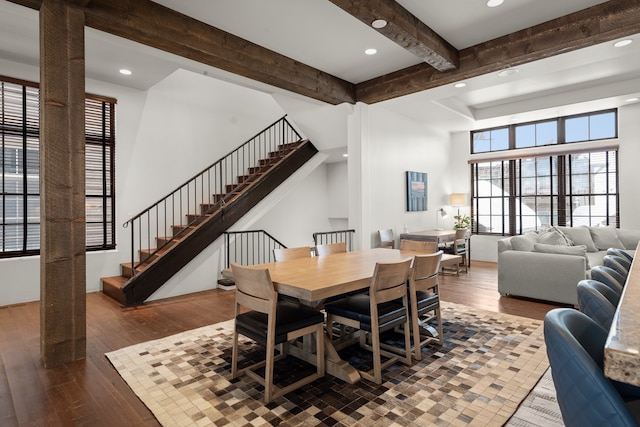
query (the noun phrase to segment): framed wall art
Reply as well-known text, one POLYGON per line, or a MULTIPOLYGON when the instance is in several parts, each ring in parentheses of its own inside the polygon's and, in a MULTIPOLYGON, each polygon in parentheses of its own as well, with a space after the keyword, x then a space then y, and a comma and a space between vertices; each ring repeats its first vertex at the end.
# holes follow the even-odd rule
POLYGON ((427 173, 408 171, 406 173, 406 211, 427 211, 427 173))

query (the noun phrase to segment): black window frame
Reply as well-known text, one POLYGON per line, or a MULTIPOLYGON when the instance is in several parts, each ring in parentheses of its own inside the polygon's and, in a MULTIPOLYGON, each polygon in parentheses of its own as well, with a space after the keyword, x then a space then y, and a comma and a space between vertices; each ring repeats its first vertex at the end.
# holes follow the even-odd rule
POLYGON ((547 225, 574 226, 580 217, 587 223, 582 225, 598 225, 619 226, 619 165, 617 148, 596 147, 585 150, 584 144, 573 149, 572 144, 614 139, 618 138, 618 113, 616 108, 580 114, 479 130, 470 132, 470 150, 473 155, 481 153, 487 158, 471 161, 471 206, 472 230, 473 234, 502 235, 515 235, 534 229, 542 228, 547 225), (591 117, 614 113, 614 135, 586 140, 565 141, 567 120, 586 117, 590 124, 591 117), (551 143, 516 148, 516 128, 557 121, 557 139, 551 143), (508 149, 486 150, 475 151, 476 134, 489 134, 495 130, 503 130, 508 129, 509 138, 508 149), (589 191, 581 193, 574 193, 572 183, 579 178, 572 170, 574 160, 588 158, 589 168, 586 175, 589 191), (573 215, 579 200, 594 200, 606 197, 604 213, 592 213, 591 204, 586 204, 587 215, 573 215), (548 206, 548 210, 535 211, 535 224, 527 224, 523 199, 535 200, 534 205, 542 204, 548 206), (548 175, 539 175, 537 171, 531 176, 523 177, 523 162, 539 164, 548 162, 548 175), (488 169, 493 181, 494 168, 499 168, 502 175, 500 183, 501 194, 492 194, 494 187, 486 188, 488 169), (592 156, 604 156, 600 163, 605 165, 604 172, 591 171, 592 156), (606 182, 604 192, 593 191, 594 175, 606 182), (549 212, 548 224, 536 224, 540 216, 540 212, 549 212), (546 154, 544 147, 562 145, 561 151, 555 152, 550 148, 546 154), (532 148, 543 151, 535 154, 523 151, 532 148), (537 189, 532 192, 526 187, 527 182, 537 189), (486 153, 497 153, 495 159, 486 153), (500 217, 500 225, 492 227, 500 217), (499 209, 501 214, 493 213, 499 209))
MULTIPOLYGON (((0 75, 0 258, 6 258, 38 255, 40 251, 40 185, 39 155, 33 153, 39 153, 39 84, 0 75), (16 157, 9 162, 7 154, 16 157), (14 212, 16 216, 8 217, 8 212, 14 212), (17 202, 11 204, 11 197, 17 202)), ((115 99, 86 93, 85 110, 85 161, 86 187, 85 194, 86 204, 87 251, 109 250, 116 248, 115 204, 115 99)))

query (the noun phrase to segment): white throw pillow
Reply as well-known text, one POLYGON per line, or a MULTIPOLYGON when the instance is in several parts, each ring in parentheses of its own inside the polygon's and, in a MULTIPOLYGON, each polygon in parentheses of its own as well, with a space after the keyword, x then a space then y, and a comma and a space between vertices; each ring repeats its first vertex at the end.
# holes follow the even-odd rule
POLYGON ((561 231, 572 241, 574 245, 585 245, 588 252, 598 252, 598 250, 594 243, 590 232, 588 228, 583 226, 578 227, 556 227, 561 231))
POLYGON ((606 250, 609 248, 616 248, 625 249, 624 245, 620 242, 615 227, 588 227, 596 247, 600 250, 606 250))
POLYGON ((541 233, 538 237, 538 243, 553 245, 567 245, 567 242, 564 236, 560 232, 553 230, 555 231, 549 231, 541 233))
POLYGON ((587 251, 587 247, 584 245, 569 246, 563 245, 552 245, 548 244, 536 243, 534 246, 534 252, 557 254, 582 256, 585 258, 586 270, 590 269, 589 259, 586 255, 587 251))
POLYGON ((511 237, 511 243, 514 250, 521 251, 526 251, 530 252, 533 251, 534 245, 537 241, 538 235, 535 233, 525 233, 527 234, 516 236, 511 237))

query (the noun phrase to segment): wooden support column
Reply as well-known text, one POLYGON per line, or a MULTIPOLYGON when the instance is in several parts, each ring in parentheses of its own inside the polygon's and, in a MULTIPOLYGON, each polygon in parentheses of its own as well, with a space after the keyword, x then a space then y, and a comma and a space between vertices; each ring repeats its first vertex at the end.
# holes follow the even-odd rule
POLYGON ((51 367, 86 358, 86 289, 85 188, 85 123, 84 10, 63 0, 44 0, 40 9, 40 207, 41 231, 40 235, 41 327, 41 357, 45 367, 51 367))

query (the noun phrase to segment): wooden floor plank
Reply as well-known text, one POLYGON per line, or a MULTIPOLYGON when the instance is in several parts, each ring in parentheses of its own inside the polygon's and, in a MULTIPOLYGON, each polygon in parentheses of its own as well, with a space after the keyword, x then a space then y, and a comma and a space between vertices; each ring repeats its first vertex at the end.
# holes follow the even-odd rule
MULTIPOLYGON (((39 338, 40 308, 39 301, 0 308, 0 426, 82 425, 99 426, 127 425, 132 426, 158 426, 157 421, 117 373, 104 354, 129 345, 163 337, 232 318, 235 292, 217 289, 148 303, 141 307, 124 308, 101 293, 87 293, 87 359, 51 369, 44 369, 40 359, 39 338)), ((540 319, 555 305, 515 298, 501 298, 497 291, 497 269, 494 263, 474 262, 468 273, 458 276, 441 276, 440 292, 442 300, 494 311, 540 319)))

